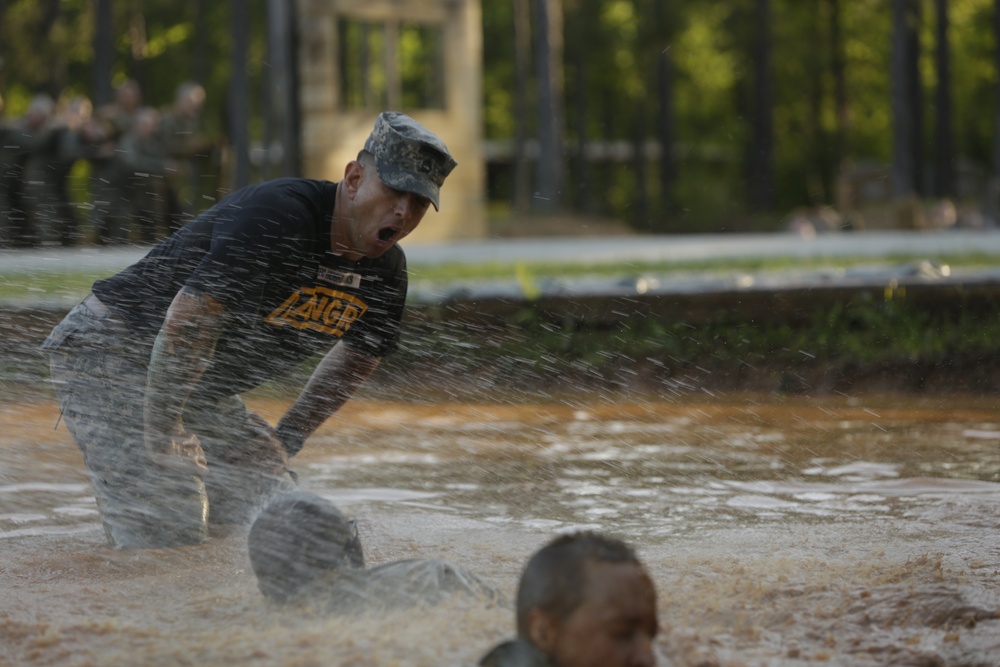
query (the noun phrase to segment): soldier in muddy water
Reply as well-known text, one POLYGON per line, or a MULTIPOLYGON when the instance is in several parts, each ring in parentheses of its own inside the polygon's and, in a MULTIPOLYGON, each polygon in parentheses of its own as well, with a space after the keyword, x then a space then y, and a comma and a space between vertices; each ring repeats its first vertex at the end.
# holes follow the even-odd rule
POLYGON ((248 555, 261 592, 271 601, 304 606, 318 612, 355 614, 434 605, 456 596, 462 596, 487 604, 501 603, 503 599, 499 592, 479 577, 463 567, 434 558, 405 559, 366 569, 364 552, 355 521, 348 520, 332 502, 318 494, 297 491, 278 496, 264 508, 254 521, 248 533, 248 555))
POLYGON ((382 112, 358 157, 347 164, 340 183, 290 177, 257 184, 234 192, 150 250, 144 258, 114 276, 95 282, 92 294, 70 312, 42 344, 50 358, 51 377, 64 419, 84 455, 109 543, 119 548, 148 548, 200 543, 208 539, 208 524, 247 524, 262 501, 293 484, 287 465, 315 429, 340 408, 398 344, 407 286, 406 258, 397 243, 420 224, 430 206, 439 207, 439 189, 456 164, 440 138, 401 112, 382 112), (239 395, 267 381, 286 375, 317 353, 325 353, 301 393, 275 427, 247 410, 239 395))
POLYGON ((516 639, 499 644, 488 652, 479 663, 481 667, 650 667, 657 663, 653 643, 659 631, 655 587, 645 568, 631 547, 616 538, 593 532, 579 532, 558 536, 530 557, 519 581, 516 604, 516 639))

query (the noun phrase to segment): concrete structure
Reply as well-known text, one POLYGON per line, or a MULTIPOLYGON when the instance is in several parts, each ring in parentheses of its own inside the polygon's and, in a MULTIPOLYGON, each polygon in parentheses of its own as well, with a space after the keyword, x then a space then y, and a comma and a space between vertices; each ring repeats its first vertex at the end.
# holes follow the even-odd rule
POLYGON ((302 171, 305 176, 340 181, 346 163, 356 157, 380 110, 404 111, 440 135, 459 163, 442 190, 440 213, 432 210, 406 244, 482 237, 485 232, 485 165, 482 153, 481 64, 482 40, 480 0, 297 0, 299 100, 302 171))

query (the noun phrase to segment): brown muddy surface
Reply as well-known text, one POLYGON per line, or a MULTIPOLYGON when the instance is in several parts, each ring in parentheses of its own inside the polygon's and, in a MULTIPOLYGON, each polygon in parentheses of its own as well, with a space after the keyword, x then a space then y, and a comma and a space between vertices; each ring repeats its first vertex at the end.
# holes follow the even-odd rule
MULTIPOLYGON (((557 532, 584 527, 616 532, 635 545, 657 581, 661 619, 660 664, 677 666, 920 665, 999 665, 1000 657, 1000 413, 993 398, 827 397, 822 399, 734 395, 674 402, 596 399, 533 404, 447 403, 420 405, 356 399, 316 435, 293 462, 302 486, 330 497, 357 519, 371 564, 412 557, 441 557, 466 566, 511 595, 525 558, 557 532)), ((513 611, 459 599, 429 610, 359 618, 321 617, 268 605, 257 592, 245 553, 244 530, 216 531, 210 545, 170 550, 119 552, 106 548, 81 458, 50 402, 4 400, 0 415, 0 665, 472 665, 493 643, 512 634, 513 611)), ((252 405, 273 421, 286 405, 281 401, 258 400, 252 405)))

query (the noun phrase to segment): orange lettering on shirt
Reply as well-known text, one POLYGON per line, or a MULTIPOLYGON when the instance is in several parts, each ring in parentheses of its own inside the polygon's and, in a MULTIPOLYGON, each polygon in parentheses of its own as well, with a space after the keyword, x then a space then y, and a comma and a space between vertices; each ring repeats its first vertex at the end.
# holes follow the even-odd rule
POLYGON ((265 318, 265 322, 274 326, 290 326, 302 330, 311 330, 329 334, 339 338, 350 328, 353 323, 365 313, 368 307, 366 303, 356 297, 323 286, 307 287, 303 286, 289 297, 276 309, 265 318))

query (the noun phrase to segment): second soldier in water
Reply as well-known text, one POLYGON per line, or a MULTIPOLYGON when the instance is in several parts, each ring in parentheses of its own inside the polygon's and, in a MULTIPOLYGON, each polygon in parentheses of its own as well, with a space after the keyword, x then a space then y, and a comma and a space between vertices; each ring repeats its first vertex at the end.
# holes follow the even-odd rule
POLYGON ((278 497, 266 506, 252 524, 248 537, 249 558, 261 592, 270 599, 280 602, 299 604, 321 612, 334 613, 377 611, 437 604, 455 595, 464 595, 490 603, 501 602, 500 594, 475 575, 463 568, 438 559, 411 559, 398 561, 366 569, 362 547, 354 522, 347 519, 332 502, 318 495, 297 490, 278 497))

